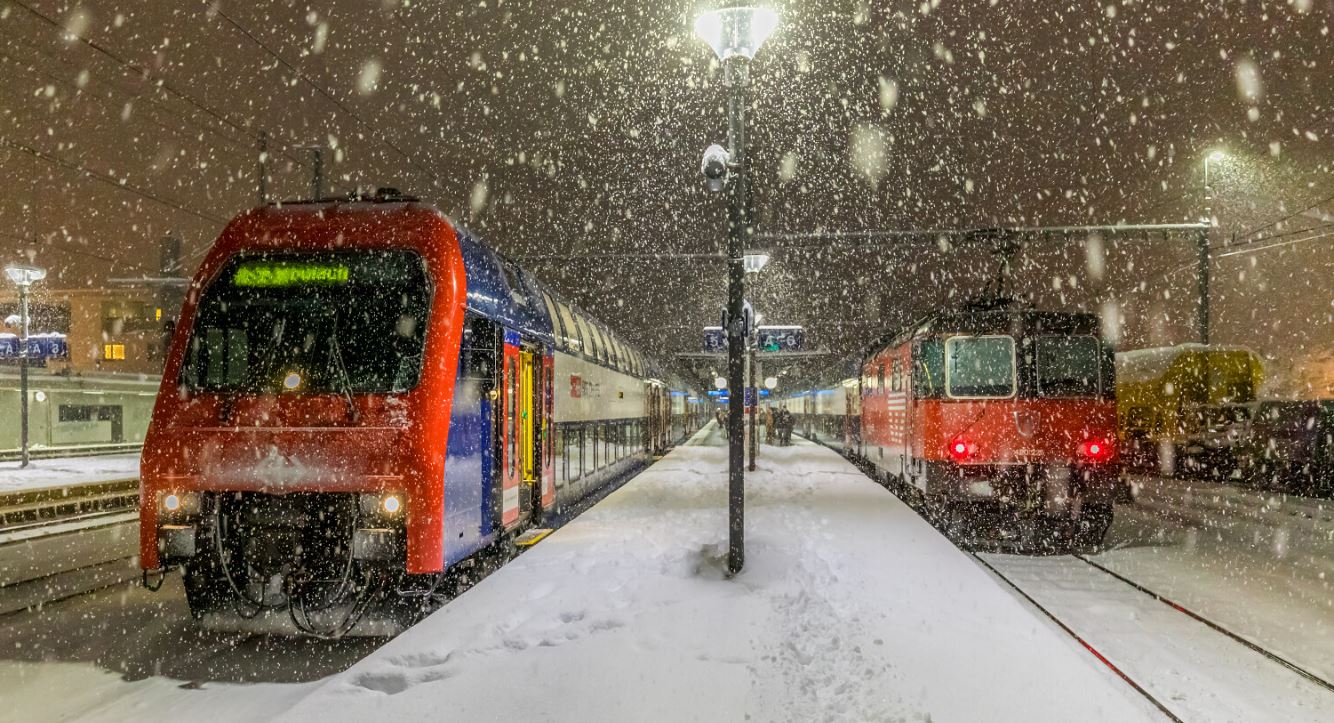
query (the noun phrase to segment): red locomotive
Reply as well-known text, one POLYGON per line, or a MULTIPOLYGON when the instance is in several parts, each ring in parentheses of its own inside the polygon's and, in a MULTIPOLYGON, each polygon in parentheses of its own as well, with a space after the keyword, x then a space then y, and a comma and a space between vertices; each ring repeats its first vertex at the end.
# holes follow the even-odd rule
POLYGON ((1032 540, 1066 539, 1084 547, 1101 541, 1112 520, 1113 502, 1121 489, 1113 351, 1101 337, 1099 318, 1094 314, 1011 309, 1002 305, 973 307, 937 314, 881 343, 860 362, 860 419, 843 426, 858 433, 849 449, 925 503, 927 509, 949 526, 971 532, 982 519, 1000 517, 1002 532, 1032 540))

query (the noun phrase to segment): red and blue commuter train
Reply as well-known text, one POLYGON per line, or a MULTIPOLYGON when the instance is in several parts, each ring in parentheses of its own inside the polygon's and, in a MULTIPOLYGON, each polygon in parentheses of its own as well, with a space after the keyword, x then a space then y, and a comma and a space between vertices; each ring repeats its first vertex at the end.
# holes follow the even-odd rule
POLYGON ((352 630, 373 598, 428 596, 446 571, 493 545, 558 516, 692 431, 701 421, 684 385, 659 372, 643 355, 427 204, 388 191, 344 201, 273 204, 241 214, 226 226, 193 279, 172 341, 142 458, 140 554, 146 578, 180 568, 195 617, 288 619, 301 632, 338 636, 352 630))
POLYGON ((803 393, 798 400, 806 431, 861 459, 917 499, 951 527, 977 528, 983 520, 1022 523, 1019 530, 1036 541, 1066 540, 1085 546, 1101 541, 1112 520, 1113 503, 1123 489, 1118 448, 1114 358, 1111 346, 1103 339, 1098 315, 981 305, 938 313, 874 345, 850 365, 851 376, 803 393))

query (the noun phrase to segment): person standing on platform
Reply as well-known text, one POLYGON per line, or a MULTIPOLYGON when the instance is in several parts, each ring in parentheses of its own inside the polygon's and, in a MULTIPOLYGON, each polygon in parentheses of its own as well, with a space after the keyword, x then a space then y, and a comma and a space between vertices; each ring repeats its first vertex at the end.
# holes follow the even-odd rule
POLYGON ((765 444, 773 445, 775 438, 775 417, 771 405, 766 405, 764 412, 765 440, 765 444))

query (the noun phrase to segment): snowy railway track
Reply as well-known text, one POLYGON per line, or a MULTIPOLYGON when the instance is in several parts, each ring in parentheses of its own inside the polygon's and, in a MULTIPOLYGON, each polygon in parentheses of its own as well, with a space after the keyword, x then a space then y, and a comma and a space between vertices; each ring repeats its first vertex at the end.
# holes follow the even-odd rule
POLYGON ((133 563, 138 528, 138 497, 137 478, 102 483, 60 486, 0 495, 0 614, 10 613, 99 589, 137 576, 137 568, 133 563))
POLYGON ((1212 720, 1223 718, 1254 720, 1329 720, 1334 711, 1334 685, 1321 675, 1275 652, 1081 554, 1044 557, 1012 555, 965 550, 983 567, 1035 608, 1172 721, 1212 720))
POLYGON ((1101 651, 1068 625, 1059 617, 1022 588, 1021 586, 990 563, 977 552, 968 553, 982 566, 1017 593, 1021 597, 1045 616, 1060 629, 1078 643, 1123 681, 1152 704, 1170 720, 1176 723, 1184 723, 1184 719, 1178 716, 1160 700, 1113 662, 1101 651))
MULTIPOLYGON (((1048 619, 1170 721, 1221 720, 1334 721, 1334 684, 1319 673, 1277 653, 1081 554, 1048 556, 1004 554, 971 549, 942 530, 958 547, 1048 619)), ((932 519, 910 489, 877 475, 874 469, 853 457, 850 461, 887 488, 925 519, 932 519)))
POLYGON ((1140 592, 1181 613, 1293 672, 1327 691, 1334 693, 1334 683, 1280 655, 1257 644, 1251 640, 1192 610, 1175 601, 1160 594, 1089 558, 1082 554, 1076 553, 1071 556, 1085 563, 1140 592))

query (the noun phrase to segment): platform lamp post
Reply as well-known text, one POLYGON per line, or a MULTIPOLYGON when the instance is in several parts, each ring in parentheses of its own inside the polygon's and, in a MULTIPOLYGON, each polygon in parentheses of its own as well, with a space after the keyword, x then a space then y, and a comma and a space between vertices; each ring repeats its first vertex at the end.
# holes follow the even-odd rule
POLYGON ((26 468, 29 463, 29 417, 28 384, 29 304, 28 298, 30 287, 46 277, 45 269, 29 265, 7 264, 4 269, 7 276, 19 289, 20 307, 20 329, 21 333, 19 355, 20 379, 21 456, 21 467, 26 468))
POLYGON ((1201 344, 1210 344, 1211 304, 1211 253, 1210 230, 1215 224, 1213 212, 1213 190, 1210 177, 1211 163, 1219 163, 1227 158, 1227 154, 1220 150, 1213 150, 1205 156, 1203 164, 1204 216, 1201 221, 1204 226, 1199 233, 1197 244, 1197 277, 1199 305, 1197 316, 1197 336, 1201 344))
POLYGON ((744 288, 743 250, 749 237, 747 164, 744 131, 744 115, 750 63, 757 51, 778 26, 778 14, 771 9, 744 5, 734 5, 701 13, 694 22, 694 32, 711 47, 723 65, 728 96, 728 152, 713 146, 705 155, 703 170, 713 189, 718 190, 733 172, 727 241, 728 275, 727 331, 728 351, 727 375, 729 388, 728 426, 729 534, 728 572, 738 574, 744 565, 744 466, 745 340, 742 327, 744 288))

